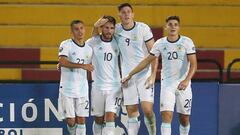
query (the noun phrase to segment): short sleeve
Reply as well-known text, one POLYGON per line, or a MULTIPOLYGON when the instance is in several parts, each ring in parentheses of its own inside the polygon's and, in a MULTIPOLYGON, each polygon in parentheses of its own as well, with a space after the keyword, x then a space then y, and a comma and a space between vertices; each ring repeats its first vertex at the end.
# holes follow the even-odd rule
POLYGON ((143 38, 145 42, 147 42, 151 40, 152 38, 153 40, 153 35, 151 30, 149 26, 145 24, 142 26, 144 26, 143 29, 143 38))
POLYGON ((185 43, 186 45, 186 54, 188 55, 195 54, 196 53, 196 49, 194 44, 192 40, 191 39, 187 39, 185 43))
POLYGON ((155 42, 150 52, 150 56, 151 55, 158 57, 159 57, 161 53, 160 50, 160 44, 157 43, 159 42, 155 42))
POLYGON ((69 55, 69 46, 64 42, 63 42, 60 44, 58 56, 63 56, 68 57, 69 55))

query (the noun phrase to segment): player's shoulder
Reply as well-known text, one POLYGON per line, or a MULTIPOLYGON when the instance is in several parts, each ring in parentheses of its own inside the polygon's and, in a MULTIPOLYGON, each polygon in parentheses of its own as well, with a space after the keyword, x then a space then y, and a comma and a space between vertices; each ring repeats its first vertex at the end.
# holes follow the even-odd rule
POLYGON ((115 30, 118 30, 122 29, 122 24, 121 23, 117 23, 115 26, 115 30))
POLYGON ((100 39, 100 35, 95 35, 97 36, 94 36, 90 38, 88 40, 87 39, 85 43, 91 45, 95 43, 100 39))
POLYGON ((146 23, 142 22, 135 22, 137 27, 144 28, 148 28, 149 27, 146 23))
POLYGON ((181 40, 184 42, 193 42, 191 38, 183 35, 181 35, 181 40))
POLYGON ((167 37, 163 37, 159 39, 154 43, 157 44, 163 44, 167 42, 167 37))
POLYGON ((67 39, 65 40, 60 43, 60 47, 65 48, 70 46, 68 45, 72 43, 72 39, 67 39))
POLYGON ((61 45, 63 45, 68 44, 72 42, 72 39, 67 39, 63 41, 62 40, 61 45))

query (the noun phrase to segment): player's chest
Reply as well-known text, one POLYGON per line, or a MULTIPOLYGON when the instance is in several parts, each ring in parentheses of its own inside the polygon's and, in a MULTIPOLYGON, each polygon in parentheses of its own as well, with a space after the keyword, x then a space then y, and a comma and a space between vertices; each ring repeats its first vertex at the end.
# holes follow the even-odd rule
POLYGON ((136 47, 142 45, 143 41, 143 38, 142 33, 136 32, 121 32, 123 33, 119 33, 119 38, 118 42, 119 40, 119 45, 121 45, 121 47, 131 46, 135 46, 136 47))
POLYGON ((183 59, 186 55, 186 50, 184 46, 180 44, 170 44, 172 45, 167 44, 163 44, 160 49, 161 53, 163 59, 168 60, 174 60, 183 59))
POLYGON ((90 62, 91 60, 91 50, 80 48, 75 48, 71 49, 72 50, 68 53, 71 53, 68 55, 70 55, 69 59, 70 57, 70 61, 75 62, 73 63, 85 64, 90 62))
POLYGON ((103 44, 105 45, 99 45, 94 47, 93 50, 94 55, 92 56, 96 58, 94 59, 104 60, 108 61, 109 60, 113 58, 114 58, 118 57, 119 53, 119 51, 117 47, 117 45, 110 45, 112 44, 107 45, 103 44))

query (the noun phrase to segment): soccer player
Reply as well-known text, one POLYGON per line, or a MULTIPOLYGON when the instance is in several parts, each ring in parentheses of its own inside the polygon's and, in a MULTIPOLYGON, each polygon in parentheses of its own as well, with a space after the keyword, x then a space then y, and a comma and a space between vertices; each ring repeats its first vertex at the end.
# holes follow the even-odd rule
POLYGON ((180 24, 180 20, 178 16, 171 16, 166 19, 166 24, 167 36, 160 39, 154 44, 153 48, 150 53, 137 67, 132 70, 126 78, 122 81, 124 85, 127 85, 128 81, 137 73, 144 69, 157 57, 161 54, 162 59, 161 82, 160 107, 161 114, 162 114, 161 135, 171 135, 171 124, 175 103, 176 105, 176 109, 179 114, 180 128, 179 126, 180 135, 188 135, 190 128, 189 118, 191 111, 192 99, 191 80, 197 68, 197 64, 195 47, 192 40, 185 36, 179 35, 180 24))
POLYGON ((93 71, 93 66, 90 64, 92 55, 92 48, 87 44, 85 44, 84 39, 85 31, 85 27, 83 22, 79 20, 75 20, 71 22, 71 31, 73 36, 72 39, 68 39, 62 42, 59 48, 59 62, 61 69, 61 77, 59 89, 59 107, 63 115, 66 119, 68 130, 71 135, 86 135, 85 118, 89 116, 89 109, 88 88, 87 71, 93 71))
MULTIPOLYGON (((153 35, 149 26, 141 22, 134 22, 134 16, 133 9, 131 5, 127 3, 124 3, 118 6, 119 16, 121 21, 122 22, 116 25, 116 30, 115 34, 118 41, 119 48, 120 48, 122 64, 121 63, 122 76, 125 77, 129 74, 131 70, 135 67, 148 55, 150 50, 151 50, 154 43, 153 35)), ((130 82, 128 87, 123 87, 124 104, 126 106, 129 119, 128 122, 128 135, 138 135, 139 125, 138 118, 139 112, 138 110, 139 98, 144 115, 144 120, 147 128, 150 135, 156 135, 156 124, 155 115, 153 111, 154 95, 154 90, 153 85, 155 81, 156 74, 157 68, 157 58, 152 62, 152 67, 149 66, 147 67, 135 76, 133 78, 130 82)))
MULTIPOLYGON (((93 81, 92 85, 91 98, 91 114, 95 117, 95 121, 93 125, 93 131, 94 135, 115 135, 114 131, 115 129, 115 116, 119 108, 122 101, 121 81, 119 67, 119 49, 116 41, 113 35, 115 31, 115 27, 116 21, 112 16, 104 16, 102 20, 106 20, 104 24, 101 27, 101 35, 97 35, 88 40, 87 43, 92 47, 93 51, 93 56, 92 63, 95 69, 92 75, 93 81), (105 121, 105 127, 103 125, 105 121)), ((99 21, 95 23, 98 25, 99 21)))
MULTIPOLYGON (((117 40, 120 51, 121 61, 121 66, 122 76, 126 77, 132 69, 138 65, 149 53, 154 43, 153 35, 149 26, 141 22, 134 22, 134 16, 133 9, 131 5, 127 3, 124 3, 118 6, 119 16, 121 21, 122 22, 116 25, 115 36, 117 40)), ((156 74, 157 68, 157 59, 156 57, 152 64, 152 68, 147 67, 142 71, 135 76, 130 82, 128 87, 123 89, 124 106, 126 105, 128 116, 129 117, 128 122, 128 135, 137 135, 139 128, 140 124, 138 120, 139 112, 138 108, 139 100, 140 99, 142 109, 144 113, 145 117, 145 123, 147 128, 150 135, 156 135, 156 126, 155 115, 153 111, 154 96, 154 92, 153 85, 155 81, 156 74)))

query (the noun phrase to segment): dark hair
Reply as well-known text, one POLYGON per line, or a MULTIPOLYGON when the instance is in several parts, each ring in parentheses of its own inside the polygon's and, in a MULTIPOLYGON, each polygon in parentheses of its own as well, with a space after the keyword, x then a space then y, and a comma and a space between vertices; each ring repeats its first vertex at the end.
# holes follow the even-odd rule
POLYGON ((71 21, 70 25, 72 28, 74 24, 80 24, 78 23, 84 24, 84 22, 80 20, 75 20, 71 21))
POLYGON ((115 27, 116 21, 116 19, 114 17, 110 16, 103 16, 104 19, 108 19, 108 22, 112 23, 115 27))
POLYGON ((179 16, 169 16, 168 18, 167 16, 166 22, 167 22, 171 20, 177 20, 180 24, 180 20, 179 16))
POLYGON ((128 3, 123 3, 118 6, 118 11, 121 11, 122 8, 127 7, 131 8, 132 12, 133 10, 132 6, 128 3))

